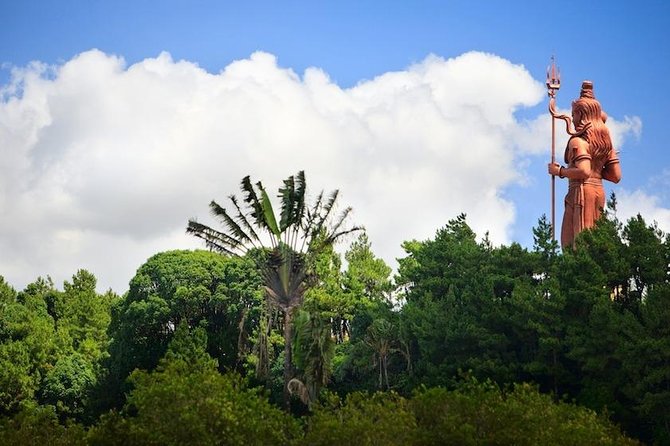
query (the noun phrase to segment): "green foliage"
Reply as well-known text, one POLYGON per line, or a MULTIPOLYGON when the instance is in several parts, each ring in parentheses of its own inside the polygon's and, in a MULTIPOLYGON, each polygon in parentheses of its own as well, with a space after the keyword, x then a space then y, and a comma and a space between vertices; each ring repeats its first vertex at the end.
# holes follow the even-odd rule
POLYGON ((509 299, 513 294, 518 283, 530 283, 533 271, 527 251, 514 245, 508 250, 493 250, 485 243, 479 244, 465 220, 465 215, 461 215, 438 231, 434 240, 407 245, 409 256, 399 260, 400 283, 406 284, 407 302, 402 312, 403 325, 410 338, 415 371, 424 383, 433 385, 448 384, 460 369, 471 369, 476 376, 493 378, 501 382, 512 380, 516 372, 516 351, 512 348, 507 320, 509 316, 509 299))
POLYGON ((17 294, 0 280, 0 412, 8 414, 15 413, 24 403, 37 402, 53 405, 61 420, 70 417, 82 420, 87 416, 91 393, 100 375, 104 373, 102 361, 107 355, 108 342, 107 331, 110 319, 110 308, 116 296, 111 293, 99 296, 95 290, 96 280, 93 274, 81 269, 73 277, 72 283, 64 282, 64 291, 57 291, 50 280, 40 278, 17 294))
POLYGON ((395 283, 389 279, 390 268, 374 255, 367 237, 362 233, 344 256, 347 268, 328 242, 343 222, 335 220, 328 233, 324 209, 332 209, 337 195, 319 196, 313 207, 304 205, 304 177, 290 177, 280 189, 281 209, 272 210, 262 185, 243 184, 246 215, 233 199, 233 205, 247 220, 214 209, 230 233, 244 245, 255 239, 250 234, 259 219, 276 243, 267 250, 251 248, 245 257, 227 257, 206 251, 158 253, 139 268, 125 297, 95 293, 96 277, 81 269, 58 291, 49 278, 37 280, 18 293, 0 277, 0 444, 60 443, 67 444, 325 444, 346 442, 365 444, 631 444, 600 412, 620 424, 625 432, 649 444, 670 443, 670 329, 670 238, 638 216, 622 224, 610 214, 577 238, 576 247, 560 254, 545 217, 539 219, 532 251, 515 244, 494 247, 486 236, 480 242, 461 214, 428 240, 406 242, 395 283), (301 432, 295 419, 274 408, 289 376, 304 386, 312 412, 302 420, 305 430, 301 432), (254 388, 230 370, 248 371, 255 366, 267 393, 254 388), (300 219, 314 225, 314 240, 301 248, 301 229, 294 232, 300 219), (400 393, 369 394, 374 389, 394 389, 400 393), (463 372, 480 380, 462 382, 463 372), (560 397, 580 405, 555 403, 560 397), (93 426, 87 434, 79 421, 93 426), (116 407, 97 420, 97 414, 116 407))
POLYGON ((515 385, 511 391, 502 391, 494 384, 465 381, 455 390, 449 391, 444 388, 420 388, 409 400, 392 392, 369 394, 356 392, 349 394, 344 401, 333 395, 326 397, 307 420, 305 438, 298 444, 313 445, 333 445, 354 443, 364 445, 555 445, 633 445, 638 443, 627 438, 612 424, 592 411, 572 404, 554 402, 549 396, 540 394, 535 387, 527 384, 515 385))
POLYGON ((404 387, 411 369, 406 329, 401 322, 401 314, 381 292, 370 295, 356 295, 349 289, 347 294, 353 303, 353 318, 350 324, 350 337, 343 343, 338 345, 334 366, 334 389, 341 393, 374 389, 398 389, 404 387))
POLYGON ((4 311, 4 309, 8 305, 16 301, 16 291, 5 281, 4 277, 0 275, 0 311, 4 311))
POLYGON ((107 331, 111 318, 111 306, 120 298, 111 292, 100 295, 96 293, 95 288, 97 280, 94 275, 85 270, 79 270, 72 278, 72 283, 66 281, 63 285, 64 291, 52 294, 50 298, 53 303, 52 313, 56 329, 56 334, 64 353, 75 352, 80 354, 94 369, 96 373, 100 373, 101 363, 108 355, 107 351, 109 342, 107 331))
POLYGON ((52 369, 46 374, 41 390, 41 398, 45 403, 55 406, 61 416, 81 419, 88 404, 89 395, 97 380, 94 368, 90 361, 83 354, 75 352, 67 356, 63 356, 58 359, 52 369))
POLYGON ((192 327, 203 325, 207 333, 208 344, 207 351, 215 358, 222 369, 242 368, 244 356, 251 350, 249 339, 253 330, 259 323, 262 301, 259 276, 252 260, 243 258, 227 258, 215 253, 203 251, 172 251, 156 254, 140 267, 130 283, 130 291, 113 309, 110 330, 113 340, 110 346, 110 379, 108 392, 115 394, 117 399, 113 404, 118 406, 124 380, 136 368, 148 370, 154 369, 164 354, 177 326, 182 322, 192 327))
POLYGON ((331 326, 328 320, 315 313, 310 313, 306 311, 302 311, 297 314, 295 322, 294 360, 302 379, 297 384, 306 388, 300 394, 304 403, 309 404, 318 396, 321 388, 327 385, 332 374, 332 363, 335 351, 335 344, 331 336, 331 326))
POLYGON ((313 413, 307 420, 305 437, 298 444, 318 446, 349 444, 365 445, 411 445, 416 433, 416 422, 408 404, 407 400, 392 392, 369 394, 356 392, 349 394, 343 402, 336 395, 330 395, 322 405, 315 407, 313 413))
POLYGON ((650 292, 641 309, 641 329, 636 337, 626 336, 621 349, 627 353, 624 369, 630 378, 625 389, 626 394, 636 405, 635 409, 638 417, 629 421, 636 423, 643 421, 650 425, 649 431, 646 435, 658 444, 670 444, 670 372, 668 364, 670 364, 670 307, 670 286, 666 284, 662 285, 656 284, 650 292))
POLYGON ((348 266, 343 278, 343 287, 346 293, 358 299, 377 300, 384 299, 386 294, 390 293, 394 289, 390 280, 391 268, 381 259, 376 257, 372 251, 370 243, 366 234, 362 232, 358 238, 351 245, 349 249, 345 254, 345 258, 348 266))
POLYGON ((58 357, 58 353, 53 320, 47 311, 45 296, 54 292, 53 283, 39 278, 35 283, 29 284, 23 292, 16 294, 7 287, 3 287, 3 301, 0 307, 0 413, 9 414, 17 411, 22 402, 34 401, 43 379, 58 357))
POLYGON ((87 444, 86 433, 82 426, 74 423, 60 424, 53 406, 39 406, 28 404, 12 417, 0 418, 0 443, 6 446, 70 446, 87 444))
POLYGON ((417 421, 417 436, 413 445, 509 445, 632 445, 638 443, 624 437, 616 427, 590 410, 570 404, 554 402, 549 396, 540 394, 535 387, 525 384, 516 384, 511 391, 500 391, 496 385, 467 381, 454 391, 448 391, 443 388, 422 389, 416 392, 411 402, 417 421))
POLYGON ((203 329, 197 328, 190 334, 185 324, 180 324, 168 349, 166 357, 154 372, 136 370, 130 377, 133 388, 121 413, 111 412, 102 418, 100 422, 90 433, 92 444, 155 445, 287 445, 299 432, 297 422, 288 415, 269 404, 265 396, 257 390, 248 388, 240 376, 233 373, 222 375, 216 370, 216 363, 206 352, 206 335, 203 329))
MULTIPOLYGON (((294 312, 302 306, 306 291, 313 286, 316 279, 314 272, 316 260, 325 250, 329 250, 336 241, 343 236, 362 229, 358 227, 344 228, 345 223, 352 209, 347 207, 336 218, 333 214, 339 192, 335 190, 325 198, 322 191, 316 198, 312 206, 308 206, 305 196, 306 184, 304 172, 300 171, 297 175, 288 177, 278 191, 278 196, 281 200, 281 211, 279 225, 267 191, 260 180, 253 186, 249 176, 242 179, 241 186, 246 211, 234 195, 229 197, 234 210, 232 214, 213 200, 210 204, 211 213, 220 219, 224 226, 224 231, 217 230, 193 220, 188 221, 187 232, 204 240, 207 246, 221 253, 235 255, 253 254, 262 277, 268 306, 282 310, 284 317, 282 323, 284 338, 284 380, 283 389, 284 403, 287 409, 290 402, 288 386, 293 374, 292 344, 294 312)), ((262 352, 258 356, 259 370, 267 370, 266 357, 262 352)), ((261 339, 268 333, 263 333, 261 339)))
POLYGON ((35 373, 34 366, 30 353, 21 342, 13 341, 0 343, 0 411, 4 414, 15 412, 18 408, 21 402, 25 400, 32 400, 39 386, 40 375, 35 373))
POLYGON ((484 248, 476 242, 475 235, 467 224, 465 215, 461 214, 455 219, 449 221, 445 228, 438 230, 435 239, 420 243, 406 243, 404 246, 409 256, 399 260, 399 274, 398 283, 411 285, 411 291, 408 301, 414 296, 423 296, 429 294, 437 298, 444 298, 450 291, 458 302, 479 295, 486 291, 487 281, 483 280, 486 270, 486 261, 487 253, 484 248))

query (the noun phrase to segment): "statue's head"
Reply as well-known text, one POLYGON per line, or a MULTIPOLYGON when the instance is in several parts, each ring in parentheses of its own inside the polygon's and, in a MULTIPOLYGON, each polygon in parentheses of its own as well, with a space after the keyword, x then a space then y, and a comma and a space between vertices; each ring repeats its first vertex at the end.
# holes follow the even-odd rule
POLYGON ((607 120, 607 115, 603 112, 600 104, 595 98, 593 91, 593 83, 590 81, 583 81, 580 93, 580 98, 572 102, 572 114, 575 127, 578 130, 582 129, 586 124, 590 122, 594 124, 599 121, 603 123, 607 120))
POLYGON ((579 99, 572 102, 572 114, 574 126, 577 131, 583 130, 587 124, 591 124, 585 135, 588 142, 598 148, 598 152, 611 150, 612 144, 610 135, 605 123, 607 119, 607 115, 602 109, 600 104, 595 98, 593 90, 593 82, 585 80, 582 84, 579 99))

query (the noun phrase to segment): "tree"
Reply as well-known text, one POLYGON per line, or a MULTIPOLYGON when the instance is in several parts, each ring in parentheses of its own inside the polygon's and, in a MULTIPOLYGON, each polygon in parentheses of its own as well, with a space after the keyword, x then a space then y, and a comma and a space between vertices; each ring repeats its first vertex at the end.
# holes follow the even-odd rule
POLYGON ((88 417, 88 421, 96 415, 93 407, 98 401, 93 394, 100 379, 107 373, 103 363, 108 356, 109 342, 108 330, 111 318, 111 308, 120 298, 111 291, 101 295, 96 292, 96 284, 97 280, 93 274, 85 270, 79 270, 72 278, 72 282, 64 281, 64 291, 52 291, 46 295, 47 306, 56 330, 55 339, 59 346, 58 356, 44 376, 40 392, 40 402, 55 405, 58 414, 61 418, 72 417, 80 421, 88 417))
POLYGON ((637 420, 631 420, 631 428, 639 431, 640 437, 653 444, 670 444, 670 386, 670 327, 667 323, 670 319, 670 285, 657 284, 651 290, 641 309, 641 320, 643 329, 639 336, 626 338, 623 343, 623 350, 628 353, 624 366, 631 378, 626 392, 635 402, 634 406, 638 416, 637 420))
POLYGON ((350 206, 346 208, 334 219, 333 215, 338 195, 337 189, 325 198, 322 191, 310 207, 305 197, 306 185, 304 172, 300 171, 296 176, 291 176, 284 180, 278 196, 281 200, 279 218, 273 208, 269 195, 260 181, 253 185, 248 175, 241 181, 241 189, 244 195, 242 204, 234 195, 229 197, 233 211, 229 212, 213 200, 210 204, 211 213, 225 226, 222 232, 192 219, 188 222, 187 232, 204 240, 208 247, 224 254, 240 256, 251 254, 256 260, 262 276, 268 303, 283 311, 284 355, 284 404, 288 408, 290 396, 287 385, 293 377, 292 345, 293 335, 292 331, 294 312, 302 305, 305 292, 314 282, 313 261, 322 251, 335 243, 340 237, 362 229, 358 227, 344 227, 351 210, 350 206))
POLYGON ((422 445, 523 445, 635 445, 639 443, 622 435, 618 428, 605 418, 588 409, 571 404, 553 401, 551 396, 541 394, 534 386, 527 384, 517 384, 505 391, 488 381, 465 380, 453 392, 442 388, 420 388, 415 392, 411 401, 411 408, 417 420, 417 435, 413 444, 422 445))
POLYGON ((371 395, 366 392, 352 392, 345 397, 343 402, 337 395, 330 394, 329 398, 324 398, 324 402, 315 406, 312 414, 306 421, 306 432, 302 441, 297 442, 298 445, 323 446, 353 444, 364 446, 381 445, 413 445, 417 434, 416 423, 408 401, 394 392, 378 392, 371 395))
MULTIPOLYGON (((444 385, 450 382, 460 369, 467 370, 472 369, 476 376, 493 378, 500 382, 506 382, 514 378, 516 364, 504 322, 508 304, 506 295, 513 290, 504 274, 494 274, 494 250, 486 242, 479 244, 474 233, 467 224, 464 215, 460 215, 455 219, 449 221, 445 228, 438 230, 434 240, 405 243, 409 256, 400 260, 398 283, 407 289, 407 303, 402 310, 402 321, 411 343, 411 354, 418 376, 423 375, 421 382, 444 385), (494 293, 495 279, 500 279, 500 296, 494 293)), ((517 258, 513 265, 516 269, 519 264, 521 273, 527 274, 527 269, 524 265, 525 250, 514 248, 514 254, 517 258)), ((497 258, 503 264, 504 257, 497 258)))
POLYGON ((89 402, 89 394, 98 379, 92 363, 83 355, 75 352, 67 356, 63 356, 58 359, 53 367, 45 376, 41 391, 41 399, 46 403, 54 406, 61 418, 68 417, 81 419, 89 402))
POLYGON ((116 296, 111 291, 101 296, 95 292, 96 277, 83 269, 72 276, 72 282, 64 282, 64 291, 55 290, 52 280, 39 278, 18 294, 0 282, 0 412, 13 413, 30 402, 53 405, 60 419, 75 418, 81 421, 89 415, 91 391, 104 371, 102 360, 107 356, 108 342, 107 330, 110 318, 110 308, 116 296))
POLYGON ((131 280, 129 292, 113 309, 110 331, 113 339, 110 346, 110 380, 103 394, 113 395, 115 399, 105 404, 120 407, 124 381, 135 368, 150 370, 154 369, 165 352, 177 326, 183 321, 190 327, 197 327, 204 322, 207 333, 208 351, 218 362, 221 369, 241 369, 244 357, 249 351, 248 339, 254 327, 259 324, 260 310, 262 304, 261 283, 254 264, 250 259, 224 257, 216 253, 200 251, 169 251, 154 255, 143 264, 131 280))
POLYGON ((60 424, 53 406, 38 406, 33 403, 23 405, 20 411, 12 417, 0 418, 0 440, 4 446, 39 446, 43 445, 58 446, 86 445, 86 431, 82 425, 74 423, 60 424))
POLYGON ((332 362, 335 351, 335 346, 331 332, 331 325, 327 319, 323 317, 316 311, 312 312, 302 310, 297 313, 295 320, 295 332, 294 355, 295 365, 302 371, 300 379, 294 379, 290 382, 295 389, 291 389, 292 393, 298 393, 303 403, 310 405, 319 395, 320 389, 328 384, 332 373, 332 362))
POLYGON ((623 238, 627 243, 624 256, 630 268, 632 287, 631 294, 635 302, 639 303, 653 288, 657 284, 661 284, 665 281, 668 274, 668 248, 664 244, 664 235, 655 224, 649 227, 639 213, 636 217, 629 219, 623 230, 623 238))
POLYGON ((261 445, 286 445, 299 433, 298 424, 290 415, 271 405, 263 393, 256 389, 250 389, 238 374, 231 372, 222 375, 218 372, 216 362, 207 352, 207 335, 203 327, 189 328, 183 320, 176 329, 165 356, 153 372, 137 370, 130 377, 133 388, 122 411, 118 412, 113 411, 103 416, 97 426, 92 429, 89 436, 91 444, 102 445, 261 445))
POLYGON ((54 332, 54 322, 47 310, 46 296, 55 292, 52 281, 39 278, 17 294, 5 284, 0 282, 0 293, 3 299, 0 303, 0 413, 12 413, 17 411, 22 403, 34 400, 39 391, 42 379, 52 367, 58 356, 58 349, 54 332))
POLYGON ((359 300, 363 299, 372 300, 383 300, 392 290, 392 285, 390 280, 390 276, 392 269, 385 263, 383 259, 377 258, 372 251, 370 243, 366 233, 361 233, 356 241, 352 243, 349 249, 345 254, 345 258, 347 262, 347 269, 344 275, 343 282, 345 292, 355 296, 354 299, 359 300))

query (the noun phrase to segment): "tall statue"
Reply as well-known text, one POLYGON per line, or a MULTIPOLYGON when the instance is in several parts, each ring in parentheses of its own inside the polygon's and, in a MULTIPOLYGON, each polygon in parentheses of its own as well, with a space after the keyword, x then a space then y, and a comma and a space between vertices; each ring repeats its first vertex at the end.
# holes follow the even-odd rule
POLYGON ((548 171, 550 175, 568 179, 568 191, 565 198, 565 207, 561 231, 561 245, 564 250, 573 245, 576 236, 583 230, 593 227, 603 211, 605 204, 605 195, 602 179, 617 183, 621 180, 621 169, 617 154, 614 149, 609 131, 605 124, 607 116, 595 98, 592 81, 583 81, 580 97, 572 103, 572 119, 575 131, 571 132, 569 128, 569 117, 554 116, 563 119, 568 123, 568 132, 571 136, 566 147, 564 157, 565 167, 555 162, 548 164, 548 171))

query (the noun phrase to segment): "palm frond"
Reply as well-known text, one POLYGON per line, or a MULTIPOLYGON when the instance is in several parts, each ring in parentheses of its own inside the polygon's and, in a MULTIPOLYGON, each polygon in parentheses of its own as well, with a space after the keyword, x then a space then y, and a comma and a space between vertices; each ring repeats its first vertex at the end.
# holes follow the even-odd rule
POLYGON ((361 226, 354 226, 354 227, 334 233, 330 235, 327 239, 327 244, 332 244, 336 242, 340 237, 360 231, 365 231, 365 227, 361 226))
POLYGON ((258 182, 257 185, 261 193, 261 207, 263 214, 263 221, 266 228, 277 238, 280 238, 281 232, 278 226, 272 205, 268 195, 261 182, 258 182))
POLYGON ((254 247, 256 247, 254 240, 247 232, 242 229, 239 225, 227 212, 227 211, 214 201, 210 202, 210 209, 213 215, 220 218, 223 223, 237 240, 238 239, 241 243, 248 242, 254 247))
POLYGON ((302 222, 303 238, 301 247, 299 252, 304 252, 305 248, 310 246, 312 238, 314 234, 312 229, 316 220, 319 215, 319 211, 322 205, 323 197, 323 190, 318 195, 313 206, 307 209, 307 216, 302 222))
POLYGON ((349 216, 352 211, 352 207, 347 207, 347 208, 343 210, 340 214, 338 218, 329 228, 329 232, 330 234, 334 234, 338 232, 340 228, 344 223, 345 221, 349 216))
POLYGON ((264 229, 268 226, 264 222, 264 215, 261 203, 252 184, 249 175, 243 178, 241 184, 241 188, 245 194, 244 200, 247 205, 252 210, 251 215, 257 227, 264 229))
POLYGON ((283 181, 284 186, 280 188, 278 197, 281 198, 280 230, 283 232, 293 223, 294 215, 295 191, 295 184, 294 177, 292 176, 283 181))
POLYGON ((263 245, 261 240, 251 224, 242 210, 239 204, 235 195, 230 195, 229 198, 232 203, 236 209, 237 213, 236 220, 247 230, 250 237, 259 242, 261 246, 263 245))
POLYGON ((194 220, 189 220, 186 232, 204 240, 207 247, 220 252, 231 255, 237 255, 241 252, 243 255, 246 251, 246 249, 240 241, 226 234, 211 228, 194 220))
POLYGON ((306 183, 304 171, 299 171, 296 176, 294 193, 295 195, 293 210, 293 228, 289 244, 295 249, 301 228, 302 228, 302 223, 305 216, 305 205, 306 183))
POLYGON ((331 213, 334 208, 335 203, 339 194, 339 190, 334 190, 329 196, 327 201, 322 205, 318 211, 318 216, 316 221, 312 227, 312 238, 320 234, 329 217, 331 213))
POLYGON ((364 226, 356 226, 346 229, 341 230, 341 228, 352 212, 352 208, 348 207, 340 214, 336 222, 328 228, 328 234, 326 234, 326 238, 325 243, 332 244, 336 242, 340 237, 356 232, 365 230, 364 226))
POLYGON ((306 183, 305 175, 304 171, 299 171, 296 177, 295 190, 295 196, 296 202, 294 210, 295 214, 294 218, 295 222, 299 224, 302 220, 305 212, 305 205, 306 183))

